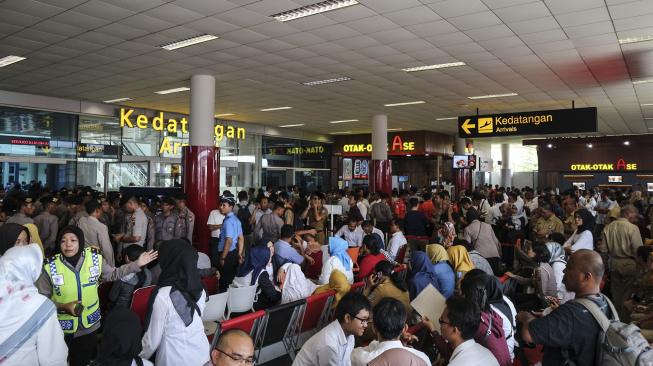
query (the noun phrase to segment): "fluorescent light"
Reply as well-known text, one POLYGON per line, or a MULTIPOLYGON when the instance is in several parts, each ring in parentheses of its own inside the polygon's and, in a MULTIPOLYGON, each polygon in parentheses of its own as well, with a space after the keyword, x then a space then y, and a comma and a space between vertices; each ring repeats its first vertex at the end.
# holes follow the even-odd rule
POLYGON ((387 131, 399 131, 403 130, 403 128, 388 128, 387 131))
POLYGON ((653 83, 653 79, 646 79, 648 80, 643 80, 633 81, 632 84, 634 85, 650 83, 653 83))
POLYGON ((352 80, 351 78, 347 77, 337 77, 339 78, 325 79, 327 80, 311 81, 302 83, 303 85, 312 86, 330 83, 346 81, 352 80))
POLYGON ((412 157, 412 155, 410 154, 408 154, 404 156, 408 157, 412 157))
POLYGON ((301 7, 287 11, 271 15, 271 17, 279 21, 284 22, 291 21, 297 19, 330 11, 342 8, 359 4, 358 0, 327 0, 314 4, 301 7))
POLYGON ((236 115, 233 113, 224 113, 222 114, 218 114, 213 117, 223 117, 236 115))
POLYGON ((629 146, 630 144, 630 143, 627 139, 625 142, 624 140, 624 145, 629 146))
POLYGON ((25 57, 18 56, 12 55, 11 55, 1 58, 0 59, 0 67, 4 67, 9 65, 26 59, 25 57))
POLYGON ((516 96, 519 94, 515 93, 506 93, 502 94, 497 94, 485 95, 468 97, 468 99, 476 100, 479 99, 495 98, 506 97, 516 96))
POLYGON ((593 146, 594 145, 590 143, 588 144, 587 145, 588 148, 592 148, 593 146))
POLYGON ((413 101, 411 102, 393 103, 388 104, 384 104, 384 106, 388 107, 401 106, 407 105, 422 104, 427 103, 424 101, 413 101))
POLYGON ((353 133, 350 131, 340 131, 338 132, 334 132, 328 133, 331 135, 349 134, 353 133))
POLYGON ((639 35, 641 36, 629 37, 618 40, 620 44, 627 44, 640 42, 649 41, 653 40, 653 36, 649 35, 639 35))
POLYGON ((303 124, 295 124, 283 125, 278 126, 282 128, 294 127, 298 127, 306 125, 302 123, 303 124))
POLYGON ((549 144, 547 144, 548 149, 549 148, 553 148, 553 146, 550 142, 549 144))
POLYGON ((431 65, 421 66, 406 68, 402 69, 403 71, 408 72, 415 72, 429 70, 445 68, 452 67, 463 66, 467 65, 463 62, 453 62, 451 63, 447 63, 431 65))
POLYGON ((455 120, 459 118, 457 117, 444 117, 442 118, 436 118, 437 121, 450 120, 455 120))
POLYGON ((653 120, 653 117, 646 117, 643 119, 648 120, 653 120))
POLYGON ((188 91, 191 89, 188 87, 178 87, 180 88, 176 88, 158 91, 154 92, 157 94, 163 95, 168 94, 179 92, 188 91))
POLYGON ((205 42, 213 40, 220 38, 213 35, 204 34, 206 35, 202 35, 170 43, 159 46, 166 50, 173 50, 205 42))
POLYGON ((653 103, 643 103, 645 104, 641 104, 641 106, 653 106, 653 103))
POLYGON ((272 107, 274 108, 269 108, 261 109, 259 110, 265 112, 268 111, 273 111, 282 110, 291 109, 294 107, 272 107))
POLYGON ((124 97, 125 98, 120 98, 109 100, 104 101, 104 103, 116 103, 121 102, 128 101, 132 100, 132 98, 124 97))
POLYGON ((351 119, 347 120, 341 120, 331 121, 328 123, 335 124, 351 122, 357 122, 360 120, 356 119, 351 119))

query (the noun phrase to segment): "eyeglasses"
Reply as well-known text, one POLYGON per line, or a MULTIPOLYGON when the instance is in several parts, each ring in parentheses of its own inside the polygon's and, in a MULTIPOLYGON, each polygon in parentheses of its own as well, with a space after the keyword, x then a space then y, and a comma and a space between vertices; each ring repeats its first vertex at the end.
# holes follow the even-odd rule
POLYGON ((232 359, 234 361, 242 365, 254 365, 254 361, 255 362, 253 357, 244 358, 244 357, 238 354, 230 354, 223 351, 218 348, 215 349, 220 353, 225 355, 232 359))
POLYGON ((352 317, 360 321, 363 325, 367 325, 368 324, 373 322, 368 318, 366 319, 362 319, 356 316, 354 316, 352 317))

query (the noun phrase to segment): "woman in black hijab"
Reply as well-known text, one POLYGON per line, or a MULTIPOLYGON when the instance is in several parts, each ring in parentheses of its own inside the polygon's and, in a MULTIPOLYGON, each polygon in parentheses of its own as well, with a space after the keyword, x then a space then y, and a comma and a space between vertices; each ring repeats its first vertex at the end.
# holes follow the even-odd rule
POLYGON ((148 359, 156 352, 155 364, 163 366, 170 365, 203 365, 209 361, 209 344, 204 332, 204 328, 201 316, 206 301, 206 297, 197 266, 197 253, 188 241, 180 239, 173 239, 160 244, 158 251, 158 262, 161 268, 158 284, 150 297, 144 335, 142 340, 143 350, 140 357, 148 359))
POLYGON ((30 237, 29 232, 27 228, 21 225, 14 223, 6 223, 0 227, 0 256, 4 254, 9 248, 19 245, 28 245, 30 241, 30 237))
POLYGON ((107 316, 102 336, 102 341, 97 360, 91 365, 96 366, 130 366, 134 363, 139 366, 152 366, 151 361, 140 359, 139 354, 142 349, 141 340, 142 330, 138 316, 129 309, 122 307, 117 307, 107 316))

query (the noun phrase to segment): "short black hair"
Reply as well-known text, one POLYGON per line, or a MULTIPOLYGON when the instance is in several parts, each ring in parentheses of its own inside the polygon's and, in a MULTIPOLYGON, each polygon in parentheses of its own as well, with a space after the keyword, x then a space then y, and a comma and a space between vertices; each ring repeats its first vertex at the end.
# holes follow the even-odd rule
POLYGON ((479 273, 476 273, 472 276, 465 276, 461 282, 461 290, 462 294, 465 298, 473 303, 482 311, 491 311, 490 304, 488 300, 487 290, 485 286, 485 278, 488 274, 483 275, 479 273))
POLYGON ((535 255, 534 260, 538 263, 547 263, 549 262, 551 258, 551 254, 546 245, 540 242, 534 242, 532 245, 532 249, 535 253, 535 255))
POLYGON ((383 240, 378 234, 374 233, 367 235, 364 236, 362 243, 370 252, 371 254, 375 255, 379 254, 383 246, 383 240))
POLYGON ((479 220, 480 216, 477 210, 473 208, 471 208, 467 210, 466 215, 466 219, 468 223, 470 223, 475 220, 479 220))
POLYGON ((549 234, 549 240, 557 243, 561 245, 565 245, 563 244, 567 241, 562 233, 555 232, 551 232, 553 233, 549 234))
POLYGON ((92 199, 85 203, 85 208, 86 212, 90 215, 94 213, 97 209, 101 209, 101 205, 100 204, 97 200, 92 199))
POLYGON ((464 246, 469 253, 471 251, 475 249, 474 244, 464 239, 459 238, 455 238, 453 242, 454 247, 456 245, 464 246))
POLYGON ((279 201, 277 201, 274 205, 273 211, 276 211, 277 209, 284 208, 285 210, 285 206, 283 202, 279 201))
POLYGON ((348 220, 347 223, 354 223, 358 224, 358 220, 360 217, 360 215, 351 215, 348 220))
POLYGON ((247 191, 243 190, 241 190, 238 194, 237 196, 240 202, 241 201, 246 200, 248 199, 248 195, 247 191))
POLYGON ((448 191, 444 190, 443 190, 438 193, 438 194, 441 199, 446 199, 444 198, 450 197, 450 193, 448 191))
POLYGON ((410 208, 415 207, 419 205, 419 200, 415 197, 409 199, 409 206, 410 208))
POLYGON ((286 224, 282 226, 280 230, 280 238, 288 238, 292 237, 295 233, 294 227, 291 225, 286 224))
POLYGON ((463 340, 473 339, 480 324, 480 311, 476 305, 463 297, 458 296, 454 296, 449 298, 446 302, 448 318, 450 325, 459 329, 463 340))
POLYGON ((363 228, 373 226, 372 222, 370 220, 366 220, 362 222, 361 227, 363 228))
POLYGON ((123 250, 123 255, 127 256, 128 259, 133 262, 137 260, 138 260, 139 256, 147 250, 143 247, 139 245, 130 245, 123 250))
POLYGON ((636 255, 644 262, 646 262, 653 252, 653 246, 648 245, 644 245, 637 248, 636 255))
POLYGON ((406 323, 407 315, 406 309, 399 300, 387 297, 381 300, 373 309, 374 328, 383 340, 395 340, 402 332, 406 323))
POLYGON ((352 317, 356 316, 361 310, 371 310, 371 304, 367 298, 363 295, 359 293, 355 292, 349 292, 342 297, 335 310, 335 317, 339 322, 343 322, 346 314, 348 314, 352 317))

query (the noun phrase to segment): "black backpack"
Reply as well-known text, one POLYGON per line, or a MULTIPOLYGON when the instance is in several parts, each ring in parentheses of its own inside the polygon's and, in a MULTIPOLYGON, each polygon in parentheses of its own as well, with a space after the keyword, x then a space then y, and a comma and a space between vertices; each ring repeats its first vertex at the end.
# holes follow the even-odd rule
POLYGON ((239 207, 237 214, 237 216, 240 221, 242 226, 242 230, 244 235, 247 235, 252 233, 252 228, 250 224, 249 225, 249 221, 252 215, 249 209, 247 204, 243 205, 239 204, 236 205, 239 207))

